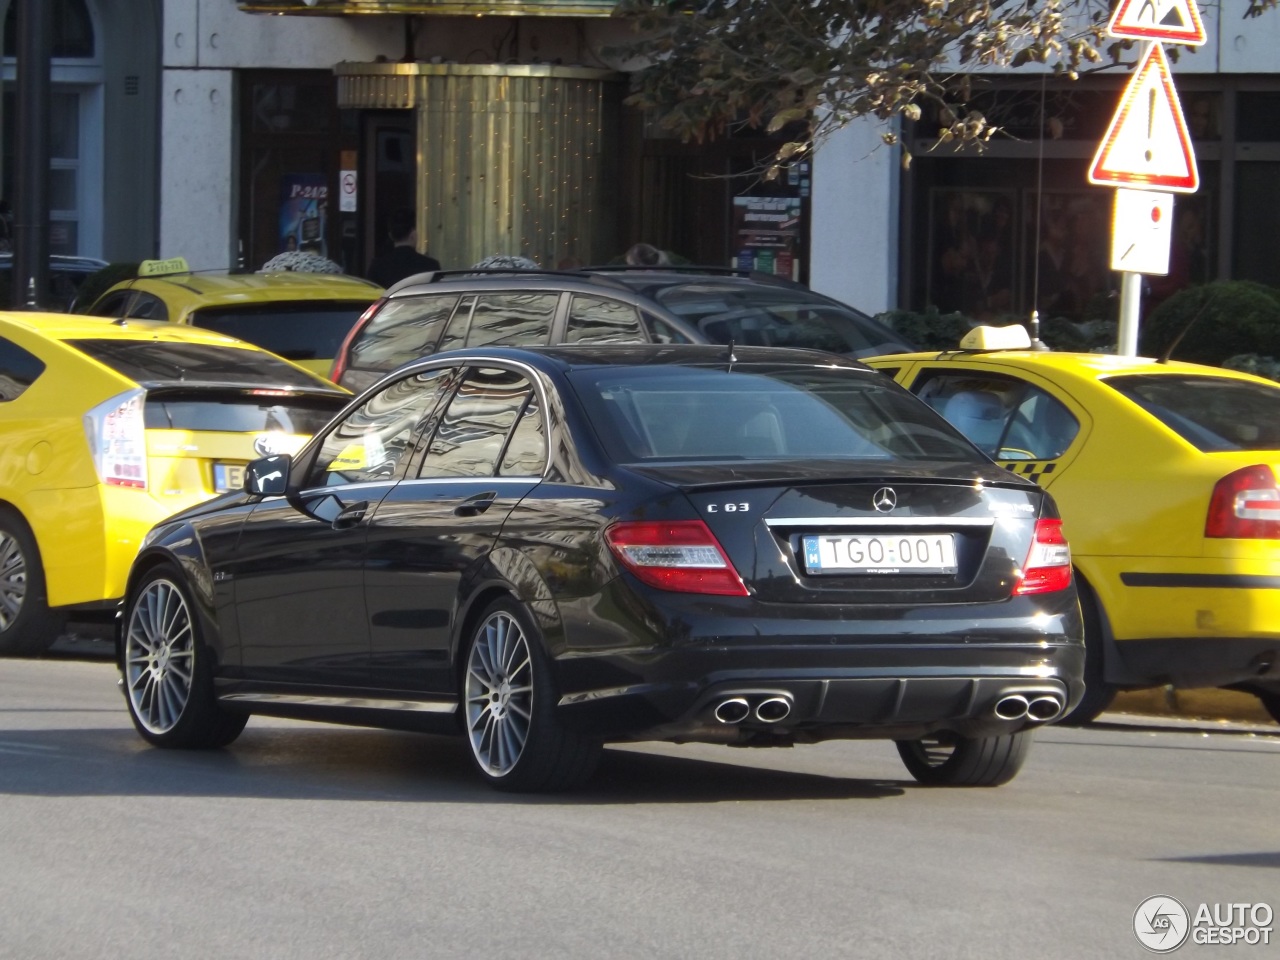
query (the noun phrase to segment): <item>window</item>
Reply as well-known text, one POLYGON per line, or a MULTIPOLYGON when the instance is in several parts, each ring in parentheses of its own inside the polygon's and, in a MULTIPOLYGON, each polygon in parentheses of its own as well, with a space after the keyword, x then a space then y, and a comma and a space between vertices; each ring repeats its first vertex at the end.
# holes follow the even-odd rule
POLYGON ((574 295, 572 299, 565 338, 565 343, 629 343, 646 341, 637 309, 632 305, 609 299, 574 295))
POLYGON ((453 381, 454 369, 446 368, 428 371, 399 379, 377 393, 336 425, 326 437, 310 470, 305 487, 316 487, 394 479, 403 461, 412 451, 419 426, 428 418, 453 381))
POLYGON ((921 409, 920 404, 880 375, 858 370, 742 363, 729 369, 676 366, 582 369, 568 374, 599 436, 614 459, 624 463, 651 461, 680 462, 766 459, 897 461, 940 460, 967 463, 982 462, 962 436, 921 409))
POLYGON ((684 334, 667 322, 646 313, 645 318, 654 342, 663 343, 688 343, 692 341, 684 334))
POLYGON ((467 337, 467 347, 491 345, 540 345, 548 343, 552 324, 559 301, 559 294, 507 293, 478 296, 467 337))
POLYGON ((1017 378, 958 372, 931 376, 917 383, 914 389, 920 397, 990 457, 1001 460, 1049 460, 1058 458, 1066 451, 1079 432, 1079 422, 1063 404, 1043 390, 1017 378))
POLYGON ((369 303, 362 301, 302 302, 277 302, 265 305, 207 308, 194 312, 191 321, 192 325, 252 343, 290 360, 330 359, 335 357, 344 339, 369 303))
POLYGON ((132 319, 159 321, 169 321, 167 306, 163 301, 152 295, 144 293, 139 293, 129 306, 127 316, 132 319))
POLYGON ((1280 389, 1270 385, 1209 376, 1135 375, 1109 378, 1105 383, 1140 406, 1201 451, 1210 452, 1243 450, 1268 451, 1280 448, 1280 389))
POLYGON ((162 383, 193 382, 299 388, 323 391, 326 382, 267 352, 250 347, 237 347, 198 343, 111 339, 83 339, 66 342, 71 346, 136 382, 158 381, 162 383))
POLYGON ((40 359, 8 339, 0 338, 0 402, 12 401, 21 395, 44 372, 45 364, 40 359))
POLYGON ((540 414, 536 394, 532 394, 520 415, 502 460, 499 472, 501 476, 541 476, 545 470, 547 459, 547 449, 543 419, 540 414))
POLYGON ((413 359, 424 357, 434 353, 444 326, 454 312, 459 300, 458 295, 434 295, 389 300, 362 330, 351 348, 350 367, 358 369, 389 370, 413 359))
POLYGON ((532 386, 526 378, 507 369, 473 369, 462 382, 442 417, 432 438, 419 475, 424 478, 467 477, 488 477, 494 475, 501 459, 504 473, 524 473, 533 461, 533 444, 529 435, 530 427, 522 423, 523 430, 518 445, 514 443, 509 457, 503 459, 503 450, 521 412, 532 395, 532 386))
POLYGON ((113 318, 122 316, 126 308, 132 292, 128 289, 107 294, 87 312, 93 315, 113 318))

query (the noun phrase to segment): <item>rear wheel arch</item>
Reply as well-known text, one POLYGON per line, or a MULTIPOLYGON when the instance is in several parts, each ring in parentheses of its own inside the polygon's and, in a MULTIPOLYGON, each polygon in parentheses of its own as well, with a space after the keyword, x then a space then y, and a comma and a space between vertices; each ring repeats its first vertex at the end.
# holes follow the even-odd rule
POLYGON ((1085 693, 1080 702, 1058 722, 1070 725, 1090 722, 1111 705, 1118 690, 1111 677, 1119 671, 1121 662, 1105 609, 1089 579, 1077 566, 1073 570, 1077 586, 1085 632, 1085 667, 1084 671, 1085 693))
POLYGON ((65 620, 65 614, 49 607, 47 577, 42 551, 37 536, 22 511, 8 501, 0 501, 0 524, 10 529, 15 550, 9 557, 22 565, 13 570, 15 590, 20 590, 20 604, 0 640, 0 652, 24 654, 41 653, 48 649, 57 638, 65 620))

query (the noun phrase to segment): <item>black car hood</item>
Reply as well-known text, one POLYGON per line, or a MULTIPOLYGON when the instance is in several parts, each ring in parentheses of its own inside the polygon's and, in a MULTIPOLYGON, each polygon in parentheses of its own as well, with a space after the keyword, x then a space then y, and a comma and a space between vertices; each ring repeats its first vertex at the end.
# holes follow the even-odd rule
POLYGON ((704 463, 628 464, 626 468, 643 476, 684 489, 743 484, 769 484, 782 483, 790 485, 838 480, 928 481, 1025 487, 1034 485, 993 463, 936 461, 923 461, 917 463, 834 460, 766 460, 744 461, 722 460, 704 463))

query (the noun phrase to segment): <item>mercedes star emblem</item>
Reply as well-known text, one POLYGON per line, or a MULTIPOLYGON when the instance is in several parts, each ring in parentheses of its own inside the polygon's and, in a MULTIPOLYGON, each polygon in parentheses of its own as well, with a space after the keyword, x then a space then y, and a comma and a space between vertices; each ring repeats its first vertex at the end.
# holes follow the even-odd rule
POLYGON ((897 504, 897 497, 895 492, 892 488, 886 487, 882 487, 877 490, 873 496, 872 504, 875 509, 880 512, 887 513, 893 511, 897 504))

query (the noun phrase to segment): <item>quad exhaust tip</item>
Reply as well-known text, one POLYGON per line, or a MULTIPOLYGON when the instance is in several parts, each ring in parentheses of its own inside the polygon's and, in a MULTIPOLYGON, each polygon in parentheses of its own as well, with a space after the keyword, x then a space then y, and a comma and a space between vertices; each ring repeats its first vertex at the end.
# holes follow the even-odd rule
POLYGON ((1027 696, 1019 694, 1010 694, 1000 698, 996 703, 993 711, 996 718, 1007 721, 1026 718, 1036 722, 1047 722, 1059 716, 1063 709, 1063 702, 1058 697, 1046 694, 1027 696))
POLYGON ((713 712, 717 721, 727 724, 737 724, 748 718, 750 714, 750 705, 743 697, 731 697, 718 704, 713 712))
POLYGON ((1028 713, 1029 704, 1026 698, 1017 694, 1005 696, 998 700, 994 708, 994 713, 997 718, 1003 720, 1016 720, 1025 717, 1028 713))
POLYGON ((1062 712, 1063 705, 1056 697, 1048 696, 1042 696, 1032 699, 1027 706, 1027 716, 1036 721, 1046 722, 1055 718, 1062 712))
POLYGON ((735 725, 754 718, 758 722, 769 724, 777 723, 787 718, 792 710, 792 702, 789 697, 782 695, 763 696, 753 707, 754 696, 750 700, 745 696, 730 696, 719 702, 712 711, 714 717, 719 723, 735 725))

